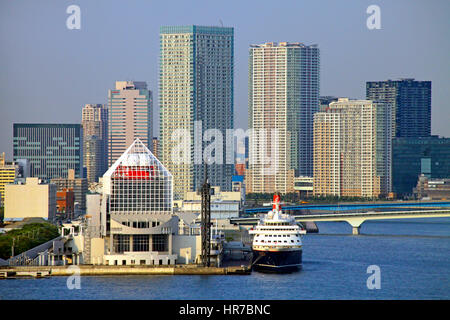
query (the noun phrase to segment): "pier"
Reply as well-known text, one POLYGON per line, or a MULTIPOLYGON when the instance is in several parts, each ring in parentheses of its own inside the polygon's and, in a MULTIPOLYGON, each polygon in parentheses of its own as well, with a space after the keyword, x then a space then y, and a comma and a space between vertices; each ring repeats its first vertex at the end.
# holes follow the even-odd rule
POLYGON ((28 266, 0 267, 0 279, 6 279, 26 277, 30 277, 39 278, 53 276, 71 276, 75 274, 82 276, 109 276, 132 275, 247 275, 251 273, 251 266, 205 267, 194 265, 155 266, 121 266, 95 265, 78 265, 76 270, 70 266, 28 266))

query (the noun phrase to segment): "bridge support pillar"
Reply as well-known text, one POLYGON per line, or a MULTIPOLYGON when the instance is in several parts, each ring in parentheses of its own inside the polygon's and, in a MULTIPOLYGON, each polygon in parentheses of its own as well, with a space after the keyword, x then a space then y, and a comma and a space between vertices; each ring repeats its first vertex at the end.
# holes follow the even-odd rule
POLYGON ((355 235, 359 235, 360 233, 360 228, 362 224, 364 221, 364 219, 360 218, 351 218, 347 220, 346 221, 351 225, 352 229, 352 234, 355 235))
POLYGON ((354 227, 356 226, 352 226, 352 234, 355 235, 359 235, 360 233, 360 226, 354 227))

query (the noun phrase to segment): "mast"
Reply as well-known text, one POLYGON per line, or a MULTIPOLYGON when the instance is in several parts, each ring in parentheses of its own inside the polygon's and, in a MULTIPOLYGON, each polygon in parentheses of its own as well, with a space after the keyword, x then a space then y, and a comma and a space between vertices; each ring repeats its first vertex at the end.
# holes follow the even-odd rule
POLYGON ((202 246, 202 264, 206 267, 210 267, 210 250, 211 228, 211 211, 210 207, 211 203, 211 187, 208 180, 207 173, 207 166, 205 163, 205 179, 203 184, 200 190, 202 199, 201 206, 201 224, 202 246))

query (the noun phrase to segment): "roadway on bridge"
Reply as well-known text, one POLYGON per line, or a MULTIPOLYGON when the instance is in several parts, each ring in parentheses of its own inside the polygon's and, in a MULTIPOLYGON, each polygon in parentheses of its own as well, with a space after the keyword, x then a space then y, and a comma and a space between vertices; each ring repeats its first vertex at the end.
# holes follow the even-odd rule
MULTIPOLYGON (((312 221, 316 222, 323 221, 347 221, 352 227, 352 233, 356 235, 359 234, 360 226, 367 220, 403 219, 427 218, 450 217, 450 209, 446 208, 442 208, 438 209, 411 209, 388 211, 351 212, 339 213, 304 214, 293 214, 297 222, 305 222, 312 221)), ((240 225, 253 225, 257 224, 261 217, 251 217, 249 218, 236 218, 230 219, 230 223, 240 225)))
MULTIPOLYGON (((302 210, 317 210, 338 211, 355 210, 359 210, 381 208, 387 209, 388 208, 424 207, 425 208, 429 207, 432 208, 450 208, 450 202, 442 201, 440 202, 437 201, 433 202, 400 202, 384 203, 362 204, 307 204, 287 206, 283 206, 283 210, 291 210, 295 211, 302 210)), ((245 213, 261 213, 270 211, 272 207, 266 206, 268 207, 250 208, 244 209, 245 213)))

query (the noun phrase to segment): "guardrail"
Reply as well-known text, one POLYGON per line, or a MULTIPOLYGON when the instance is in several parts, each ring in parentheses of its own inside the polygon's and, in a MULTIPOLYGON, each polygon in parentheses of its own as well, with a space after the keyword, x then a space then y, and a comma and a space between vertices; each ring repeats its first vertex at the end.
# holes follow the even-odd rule
MULTIPOLYGON (((293 215, 297 221, 318 221, 323 219, 327 219, 329 221, 335 218, 340 221, 346 218, 364 217, 387 216, 397 216, 400 218, 406 215, 421 215, 421 216, 429 214, 429 215, 438 214, 450 214, 450 209, 438 209, 434 210, 419 210, 397 211, 383 211, 375 212, 371 211, 367 212, 347 213, 327 213, 319 214, 297 215, 293 215)), ((259 217, 253 217, 249 218, 230 218, 230 224, 246 225, 250 225, 257 224, 260 219, 259 217)))
MULTIPOLYGON (((361 204, 347 204, 343 203, 339 204, 306 204, 287 206, 283 206, 283 210, 304 210, 309 209, 328 210, 332 210, 336 209, 341 210, 348 208, 348 210, 357 209, 385 208, 387 207, 391 208, 414 207, 418 207, 422 206, 427 207, 450 207, 450 202, 446 201, 439 202, 433 201, 435 202, 417 202, 385 203, 361 204)), ((273 208, 269 207, 261 207, 257 208, 250 208, 244 209, 244 213, 264 213, 269 211, 273 208)))
POLYGON ((326 213, 322 214, 298 215, 292 215, 297 219, 325 218, 332 217, 356 217, 373 216, 400 215, 408 215, 415 214, 420 215, 427 214, 446 213, 450 213, 450 209, 438 209, 436 210, 421 210, 399 211, 390 211, 386 212, 382 211, 378 212, 368 211, 370 212, 346 213, 334 213, 330 214, 326 213))

